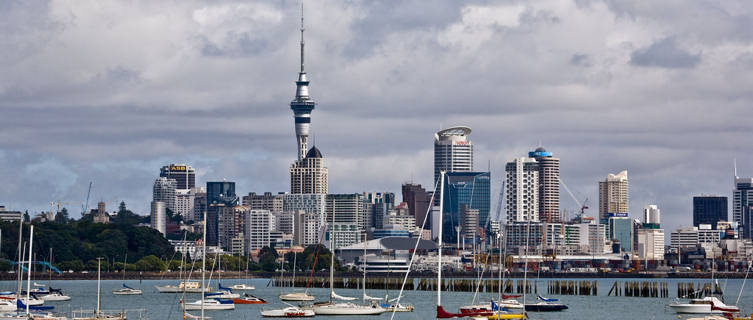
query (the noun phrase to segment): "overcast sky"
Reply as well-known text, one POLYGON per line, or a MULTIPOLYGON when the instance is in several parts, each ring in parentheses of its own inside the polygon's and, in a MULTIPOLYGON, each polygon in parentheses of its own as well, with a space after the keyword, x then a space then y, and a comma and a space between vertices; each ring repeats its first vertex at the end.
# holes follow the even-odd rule
MULTIPOLYGON (((402 183, 411 180, 428 186, 433 178, 432 134, 443 126, 470 125, 477 170, 491 166, 495 194, 499 192, 504 163, 541 145, 562 159, 562 178, 579 198, 589 198, 591 216, 598 212, 598 181, 621 170, 629 170, 631 216, 639 218, 644 204, 658 204, 665 228, 692 224, 692 196, 703 193, 731 196, 734 157, 741 176, 753 176, 753 4, 749 1, 562 1, 351 1, 317 0, 306 4, 306 67, 317 106, 312 115, 312 132, 328 164, 330 192, 399 191, 402 183)), ((16 210, 50 210, 49 201, 64 200, 79 213, 89 181, 93 181, 92 202, 104 200, 112 210, 121 199, 140 214, 148 214, 152 184, 163 164, 186 162, 198 169, 198 183, 224 179, 237 182, 238 193, 288 190, 288 167, 297 155, 292 113, 289 107, 299 66, 299 1, 204 1, 0 0, 0 204, 16 210)), ((574 212, 579 206, 563 191, 562 207, 574 212)))

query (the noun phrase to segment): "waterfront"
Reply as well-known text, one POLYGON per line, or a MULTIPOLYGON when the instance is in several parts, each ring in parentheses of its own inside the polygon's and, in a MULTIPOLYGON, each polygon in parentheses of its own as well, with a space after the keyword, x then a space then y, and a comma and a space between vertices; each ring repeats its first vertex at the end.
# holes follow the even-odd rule
MULTIPOLYGON (((676 294, 677 282, 701 283, 706 280, 688 279, 656 279, 669 283, 670 298, 639 298, 606 296, 615 281, 638 281, 642 279, 583 279, 598 281, 599 296, 568 296, 548 295, 559 299, 570 307, 567 311, 554 313, 529 313, 530 319, 560 319, 564 320, 587 319, 677 319, 677 315, 670 311, 667 305, 676 294)), ((113 289, 120 288, 122 280, 103 280, 102 285, 102 308, 109 310, 132 309, 146 309, 149 319, 181 319, 180 294, 160 294, 154 289, 154 285, 174 284, 175 280, 129 280, 127 285, 145 290, 142 296, 115 296, 111 293, 113 289)), ((268 287, 269 279, 249 279, 248 282, 258 288, 250 293, 269 302, 265 305, 237 305, 234 311, 210 311, 206 313, 214 319, 260 319, 259 309, 264 308, 273 308, 282 306, 277 297, 281 288, 268 287)), ((96 305, 96 280, 52 280, 52 288, 62 288, 65 293, 73 297, 72 301, 47 303, 55 306, 58 312, 69 313, 73 310, 82 309, 93 309, 96 305)), ((413 304, 416 310, 411 313, 397 313, 394 319, 431 319, 435 313, 436 293, 429 291, 407 291, 402 302, 413 304)), ((445 310, 457 310, 459 306, 470 303, 472 293, 447 292, 442 295, 445 310)), ((725 290, 725 301, 734 304, 743 281, 738 279, 720 280, 720 284, 725 290)), ((753 290, 746 289, 741 298, 738 306, 748 315, 753 309, 753 290)), ((361 291, 352 289, 337 289, 338 294, 353 297, 361 297, 361 291)), ((319 288, 309 291, 317 297, 317 301, 324 300, 328 295, 328 289, 319 288)), ((390 314, 385 313, 380 316, 350 317, 339 317, 339 319, 390 319, 390 314)), ((4 281, 0 283, 0 290, 14 290, 16 282, 4 281)), ((369 290, 368 294, 375 297, 384 296, 385 290, 369 290)), ((244 281, 236 279, 223 280, 223 285, 228 286, 244 281)), ((199 294, 189 295, 187 301, 199 299, 199 294)), ((325 317, 317 316, 316 319, 331 319, 337 317, 325 317)), ((489 294, 481 294, 482 299, 488 300, 489 294)), ((398 291, 390 291, 390 297, 396 296, 398 291)), ((545 292, 544 284, 540 282, 539 288, 545 292)), ((751 284, 746 284, 746 288, 753 288, 751 284)), ((46 280, 36 282, 47 284, 46 280)), ((286 292, 292 289, 284 288, 286 292)), ((212 286, 216 287, 214 280, 212 286)))

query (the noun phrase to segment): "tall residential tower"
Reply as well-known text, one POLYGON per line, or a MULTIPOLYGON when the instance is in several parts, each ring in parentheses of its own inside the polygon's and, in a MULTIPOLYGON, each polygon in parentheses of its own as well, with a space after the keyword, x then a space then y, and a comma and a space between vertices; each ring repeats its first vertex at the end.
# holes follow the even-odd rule
POLYGON ((599 219, 607 219, 612 216, 627 217, 629 212, 628 209, 629 192, 628 185, 628 173, 626 169, 616 174, 608 174, 606 181, 599 181, 599 219))
POLYGON ((553 156, 551 152, 546 151, 543 147, 539 147, 528 154, 530 158, 534 158, 538 164, 539 171, 538 180, 538 201, 539 219, 543 222, 559 222, 560 218, 560 159, 553 156))
POLYGON ((448 173, 455 172, 469 172, 473 171, 473 147, 471 141, 467 139, 471 131, 470 127, 460 126, 443 129, 434 135, 434 184, 439 180, 440 171, 444 171, 448 173))

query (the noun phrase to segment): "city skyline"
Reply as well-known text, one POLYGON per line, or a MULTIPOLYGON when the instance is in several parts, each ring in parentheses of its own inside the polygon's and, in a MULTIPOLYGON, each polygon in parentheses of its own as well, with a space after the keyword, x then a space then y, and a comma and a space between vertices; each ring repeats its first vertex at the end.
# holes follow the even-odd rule
MULTIPOLYGON (((597 216, 598 181, 611 172, 630 170, 630 216, 638 219, 645 204, 658 204, 666 230, 692 224, 692 196, 703 194, 732 195, 732 158, 738 158, 739 177, 753 176, 753 156, 749 155, 751 126, 738 116, 752 101, 744 89, 751 80, 739 68, 753 65, 744 31, 735 32, 736 20, 712 16, 708 23, 719 28, 703 28, 675 20, 658 5, 649 8, 590 5, 498 5, 485 11, 473 4, 451 7, 443 4, 416 21, 410 2, 394 8, 328 2, 307 9, 307 66, 318 106, 311 144, 321 145, 327 156, 330 194, 382 190, 398 193, 402 182, 413 181, 432 188, 432 134, 440 128, 461 125, 472 127, 476 168, 491 166, 493 205, 498 193, 506 162, 533 149, 538 141, 561 159, 560 175, 577 196, 590 198, 589 216, 597 216), (595 33, 592 42, 568 44, 552 38, 567 29, 595 33), (593 30, 606 29, 613 32, 579 29, 572 21, 579 18, 593 30), (497 52, 511 61, 500 61, 485 51, 497 52), (468 37, 458 37, 463 27, 472 28, 468 37), (394 17, 398 9, 407 13, 404 21, 394 17), (507 49, 496 42, 514 43, 507 49), (425 85, 427 78, 442 80, 425 85), (333 22, 329 14, 344 17, 333 22), (705 74, 719 72, 719 78, 705 74)), ((288 191, 288 166, 294 159, 289 106, 292 75, 296 72, 298 3, 236 4, 238 10, 228 10, 227 4, 188 3, 165 9, 179 17, 179 24, 165 32, 171 37, 197 36, 177 44, 189 54, 182 57, 155 42, 162 36, 147 37, 146 30, 132 30, 122 43, 104 42, 105 32, 97 32, 100 12, 83 5, 70 9, 82 22, 74 26, 63 14, 65 7, 7 9, 10 23, 20 27, 28 13, 44 22, 10 40, 29 41, 30 46, 9 46, 4 63, 13 65, 0 83, 1 125, 5 128, 0 146, 1 174, 9 180, 0 190, 0 204, 14 210, 48 211, 50 201, 65 200, 75 203, 67 206, 75 217, 89 181, 94 181, 91 203, 102 200, 113 209, 121 199, 141 214, 148 213, 156 168, 172 163, 186 163, 197 169, 197 185, 226 178, 237 183, 238 194, 288 191), (89 66, 74 58, 70 66, 82 70, 84 80, 74 81, 66 67, 51 63, 63 57, 88 56, 102 49, 102 61, 89 66), (139 52, 125 53, 85 46, 93 39, 117 48, 116 44, 155 45, 154 56, 139 52), (52 75, 46 81, 23 75, 39 69, 52 75), (186 61, 185 70, 170 65, 186 61), (74 31, 82 32, 89 37, 80 40, 74 31), (50 49, 62 56, 49 58, 50 49)), ((161 10, 140 6, 132 10, 149 18, 161 10)), ((565 195, 560 207, 574 213, 578 206, 565 195)), ((112 32, 125 32, 117 20, 112 32)), ((682 10, 700 10, 694 2, 682 10)))

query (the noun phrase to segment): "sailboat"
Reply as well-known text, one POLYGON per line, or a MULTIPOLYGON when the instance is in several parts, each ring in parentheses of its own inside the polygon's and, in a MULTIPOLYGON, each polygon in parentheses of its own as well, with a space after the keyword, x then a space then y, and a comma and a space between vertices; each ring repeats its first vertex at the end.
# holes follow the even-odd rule
POLYGON ((267 310, 261 310, 260 312, 263 317, 282 317, 286 318, 303 317, 311 317, 315 316, 315 312, 310 309, 303 309, 299 307, 293 305, 286 302, 282 302, 289 307, 279 309, 267 310))
POLYGON ((113 290, 112 293, 115 295, 140 295, 142 294, 142 290, 132 288, 126 285, 125 280, 126 273, 127 257, 127 253, 126 253, 124 258, 123 271, 122 269, 123 275, 123 279, 122 288, 113 290))
POLYGON ((97 258, 98 264, 98 269, 97 273, 98 277, 97 282, 97 301, 96 310, 92 316, 86 315, 78 317, 74 315, 73 320, 125 320, 126 316, 124 312, 106 313, 101 310, 101 262, 102 258, 97 258))
POLYGON ((330 226, 330 244, 331 249, 330 270, 330 298, 329 302, 315 304, 313 308, 315 315, 345 315, 349 316, 360 315, 379 315, 387 310, 377 305, 361 305, 350 302, 334 302, 335 299, 343 301, 352 301, 356 298, 348 297, 344 297, 339 295, 334 292, 334 277, 335 231, 334 227, 335 217, 335 210, 332 210, 333 214, 330 226))
MULTIPOLYGON (((530 235, 530 230, 531 220, 529 217, 527 225, 527 229, 525 234, 526 238, 526 242, 524 262, 524 280, 523 285, 524 289, 523 296, 523 303, 525 307, 525 311, 542 312, 561 311, 569 308, 565 305, 558 302, 558 299, 549 299, 537 294, 538 301, 534 303, 526 303, 527 289, 528 254, 530 235)), ((536 268, 540 270, 540 267, 536 268)))
MULTIPOLYGON (((230 287, 234 290, 244 291, 255 290, 255 286, 249 285, 245 283, 240 283, 242 284, 236 284, 230 287)), ((245 276, 244 280, 248 283, 248 271, 249 261, 248 257, 246 257, 246 261, 245 276)), ((239 265, 239 272, 240 270, 240 263, 239 265)), ((239 256, 240 258, 240 253, 239 256)))
POLYGON ((444 193, 443 191, 445 175, 445 171, 440 171, 440 198, 439 205, 440 211, 438 225, 438 236, 437 240, 438 256, 437 283, 437 297, 436 318, 439 319, 455 318, 476 317, 484 317, 491 316, 492 312, 489 310, 482 310, 453 313, 445 311, 441 303, 441 295, 443 282, 442 279, 442 272, 443 266, 442 262, 443 236, 443 215, 441 212, 444 202, 444 193))
MULTIPOLYGON (((292 292, 284 294, 281 293, 279 297, 282 301, 314 301, 314 296, 310 295, 306 292, 292 292)), ((295 283, 296 276, 295 274, 297 267, 297 253, 298 252, 294 251, 294 261, 292 269, 293 269, 293 283, 295 283)), ((281 276, 282 274, 282 267, 281 269, 281 276)))
MULTIPOLYGON (((235 305, 232 300, 224 299, 205 299, 206 294, 202 294, 201 299, 193 302, 180 301, 183 307, 183 310, 200 310, 201 312, 199 319, 206 319, 204 313, 205 310, 235 310, 235 305)), ((202 280, 198 287, 209 288, 205 286, 206 262, 206 212, 204 215, 204 222, 203 239, 202 243, 203 247, 202 254, 202 280)), ((184 312, 184 318, 189 317, 195 317, 184 312)), ((188 288, 184 288, 184 293, 189 292, 188 288)), ((180 282, 185 283, 187 282, 180 282)))
POLYGON ((669 307, 678 314, 714 314, 735 313, 739 313, 740 309, 736 306, 732 305, 726 305, 723 301, 723 294, 719 286, 718 282, 714 277, 714 263, 712 263, 712 284, 714 287, 714 294, 700 298, 689 299, 687 302, 680 302, 679 299, 669 304, 669 307))
MULTIPOLYGON (((222 257, 218 253, 216 256, 215 261, 218 261, 218 268, 217 272, 218 276, 218 291, 214 292, 208 292, 204 294, 207 297, 218 299, 233 299, 240 298, 240 295, 236 293, 233 293, 231 288, 224 287, 221 283, 221 276, 222 272, 221 265, 221 261, 222 257)), ((211 281, 211 274, 210 276, 210 283, 211 281)))

